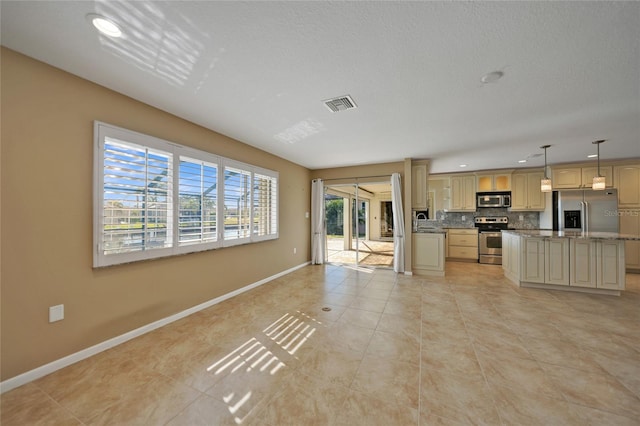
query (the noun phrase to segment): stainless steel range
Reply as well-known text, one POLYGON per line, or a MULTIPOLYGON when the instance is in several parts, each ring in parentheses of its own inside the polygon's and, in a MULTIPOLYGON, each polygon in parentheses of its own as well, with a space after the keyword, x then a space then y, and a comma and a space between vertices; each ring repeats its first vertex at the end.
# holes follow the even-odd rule
POLYGON ((475 218, 475 225, 478 229, 479 234, 479 263, 502 265, 502 241, 501 230, 508 228, 508 217, 504 216, 494 217, 484 217, 480 216, 475 218))

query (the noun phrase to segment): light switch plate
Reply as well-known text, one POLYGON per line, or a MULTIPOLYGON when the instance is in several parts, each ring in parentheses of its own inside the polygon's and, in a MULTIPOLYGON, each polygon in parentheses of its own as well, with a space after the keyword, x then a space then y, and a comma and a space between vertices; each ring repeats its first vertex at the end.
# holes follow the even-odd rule
POLYGON ((62 320, 64 319, 64 305, 60 304, 62 305, 51 306, 49 309, 49 321, 50 323, 62 320))

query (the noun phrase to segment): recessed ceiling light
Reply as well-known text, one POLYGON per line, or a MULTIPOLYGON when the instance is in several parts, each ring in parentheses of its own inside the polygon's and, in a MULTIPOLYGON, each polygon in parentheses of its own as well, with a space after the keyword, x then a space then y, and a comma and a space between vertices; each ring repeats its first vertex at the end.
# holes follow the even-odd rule
POLYGON ((525 163, 528 161, 525 159, 521 160, 518 160, 518 163, 525 163))
POLYGON ((504 76, 504 72, 502 71, 493 71, 482 76, 480 81, 484 84, 494 83, 504 76))
POLYGON ((86 17, 93 25, 99 31, 103 34, 108 36, 117 38, 122 36, 122 32, 118 25, 104 16, 97 14, 88 14, 86 17))
POLYGON ((586 157, 591 158, 595 158, 599 156, 596 154, 591 154, 586 157))
POLYGON ((467 164, 460 164, 459 167, 463 168, 467 167, 467 164))

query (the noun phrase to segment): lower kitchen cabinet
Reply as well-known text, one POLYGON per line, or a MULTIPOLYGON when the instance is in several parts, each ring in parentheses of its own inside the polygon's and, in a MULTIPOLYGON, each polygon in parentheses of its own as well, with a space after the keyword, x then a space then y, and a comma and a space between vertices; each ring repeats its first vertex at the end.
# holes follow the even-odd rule
POLYGON ((418 275, 436 275, 443 276, 445 265, 445 233, 414 233, 412 237, 412 272, 418 275))
POLYGON ((597 239, 581 238, 522 236, 512 233, 503 232, 503 268, 505 276, 520 286, 564 289, 578 291, 590 291, 600 293, 617 294, 625 288, 625 241, 618 239, 597 239))
POLYGON ((595 256, 596 258, 596 241, 592 240, 577 240, 573 239, 570 244, 570 262, 571 266, 570 271, 570 286, 595 288, 597 284, 595 256))
POLYGON ((447 258, 466 261, 478 261, 478 228, 468 228, 460 229, 452 228, 447 230, 447 258))
POLYGON ((550 238, 545 240, 545 283, 559 285, 569 285, 570 246, 569 241, 565 238, 550 238))
POLYGON ((571 280, 570 285, 575 286, 618 290, 624 288, 625 276, 624 251, 624 241, 612 240, 582 240, 572 239, 570 251, 571 255, 571 280))
POLYGON ((565 238, 524 238, 522 244, 522 265, 520 279, 527 282, 541 283, 559 285, 569 285, 569 241, 565 238))
POLYGON ((545 242, 543 238, 524 238, 521 244, 522 248, 521 255, 522 255, 521 264, 521 274, 520 279, 528 282, 545 283, 545 242))
MULTIPOLYGON (((619 212, 619 224, 620 234, 640 235, 640 210, 627 209, 625 210, 621 209, 619 212)), ((640 241, 625 241, 625 262, 627 270, 640 271, 640 241)))
POLYGON ((502 266, 505 276, 513 281, 519 281, 520 277, 520 242, 521 238, 519 236, 509 233, 502 232, 502 266))

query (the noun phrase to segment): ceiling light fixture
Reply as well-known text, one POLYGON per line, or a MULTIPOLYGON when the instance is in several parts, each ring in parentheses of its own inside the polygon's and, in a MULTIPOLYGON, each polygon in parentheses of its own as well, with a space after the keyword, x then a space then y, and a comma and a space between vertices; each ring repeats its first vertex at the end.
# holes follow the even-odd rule
POLYGON ((122 32, 118 25, 111 20, 101 15, 92 13, 85 16, 100 33, 112 37, 117 38, 122 36, 122 32))
POLYGON ((552 190, 552 183, 550 178, 548 177, 547 172, 547 149, 552 145, 544 145, 539 148, 544 149, 545 161, 544 172, 544 176, 542 180, 541 178, 541 192, 551 192, 552 190))
POLYGON ((595 158, 599 156, 596 154, 591 154, 586 157, 588 158, 595 158))
POLYGON ((525 159, 521 160, 518 160, 518 163, 525 163, 528 161, 525 159))
POLYGON ((467 167, 467 164, 460 164, 459 167, 463 168, 467 167))
POLYGON ((596 144, 597 148, 597 175, 593 177, 592 186, 592 190, 604 190, 606 187, 606 178, 600 175, 600 164, 599 147, 601 143, 605 142, 605 140, 599 140, 591 143, 596 144))
POLYGON ((504 72, 502 71, 494 71, 486 74, 481 77, 481 82, 484 84, 488 84, 496 82, 504 76, 504 72))

